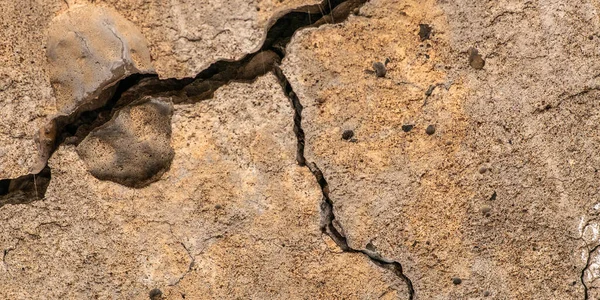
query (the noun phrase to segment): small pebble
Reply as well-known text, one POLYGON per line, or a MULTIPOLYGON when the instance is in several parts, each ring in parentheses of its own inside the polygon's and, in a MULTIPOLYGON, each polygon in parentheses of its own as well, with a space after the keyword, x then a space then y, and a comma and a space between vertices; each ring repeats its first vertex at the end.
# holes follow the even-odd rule
POLYGON ((429 24, 419 24, 419 36, 421 41, 424 41, 430 39, 432 28, 429 24))
POLYGON ((374 64, 373 62, 373 68, 377 77, 385 77, 385 76, 387 72, 386 67, 383 63, 379 62, 375 62, 374 64))
POLYGON ((404 132, 408 132, 412 130, 414 127, 414 125, 408 124, 404 124, 406 125, 402 125, 402 129, 404 132))
POLYGON ((216 204, 215 207, 215 209, 220 209, 223 207, 219 204, 216 204))
POLYGON ((427 97, 431 95, 433 92, 436 86, 434 85, 430 85, 428 89, 425 93, 425 94, 427 97))
POLYGON ((471 67, 478 70, 483 68, 485 64, 485 59, 484 61, 482 57, 478 52, 478 50, 474 48, 470 48, 468 51, 469 59, 469 63, 471 67))
POLYGON ((342 135, 342 139, 346 140, 350 140, 354 135, 354 132, 351 130, 345 130, 342 135))
POLYGON ((162 291, 160 289, 156 288, 154 289, 153 289, 149 292, 149 296, 151 300, 157 300, 161 299, 162 295, 162 291))
POLYGON ((496 194, 495 190, 489 200, 491 201, 496 200, 497 196, 497 192, 496 194))
POLYGON ((426 129, 426 133, 429 135, 433 135, 435 133, 436 129, 434 125, 429 125, 426 129))
POLYGON ((462 280, 460 278, 456 277, 454 278, 452 278, 452 280, 453 284, 458 285, 462 283, 462 280))
POLYGON ((484 291, 483 296, 486 297, 490 296, 490 292, 488 291, 484 291))
POLYGON ((487 172, 488 169, 485 167, 480 167, 479 169, 479 173, 481 174, 485 174, 483 173, 487 172))

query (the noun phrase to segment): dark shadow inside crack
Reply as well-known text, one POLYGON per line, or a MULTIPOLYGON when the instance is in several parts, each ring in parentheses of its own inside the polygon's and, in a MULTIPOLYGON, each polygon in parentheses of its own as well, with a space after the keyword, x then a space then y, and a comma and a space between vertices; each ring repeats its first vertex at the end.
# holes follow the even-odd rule
POLYGON ((17 178, 0 180, 0 207, 1 207, 7 204, 26 204, 43 198, 49 185, 51 178, 51 169, 46 166, 42 171, 36 174, 25 175, 17 178))
MULTIPOLYGON (((272 72, 280 79, 281 72, 277 67, 285 55, 285 49, 295 33, 303 28, 331 23, 338 23, 346 19, 350 13, 364 4, 367 0, 325 0, 320 4, 301 7, 287 13, 276 20, 269 28, 264 42, 258 51, 252 53, 237 61, 228 61, 224 60, 215 62, 192 78, 174 79, 159 79, 157 75, 148 75, 134 74, 121 80, 105 91, 102 99, 88 106, 79 108, 69 115, 57 116, 46 126, 40 130, 42 138, 39 139, 40 149, 40 161, 37 168, 40 172, 11 179, 0 180, 0 196, 5 198, 26 197, 31 199, 14 200, 0 202, 0 207, 9 203, 28 203, 44 197, 50 171, 47 161, 56 149, 63 144, 78 145, 95 129, 107 123, 118 111, 139 99, 147 96, 160 97, 171 97, 174 104, 193 103, 212 98, 217 89, 231 82, 252 82, 260 76, 272 72), (32 194, 31 186, 35 187, 35 194, 32 194), (41 184, 36 183, 38 177, 41 184)), ((297 114, 294 118, 296 135, 303 138, 300 121, 301 107, 300 103, 288 83, 286 94, 294 99, 293 104, 297 114)), ((300 165, 304 165, 304 139, 299 137, 297 161, 300 165)))

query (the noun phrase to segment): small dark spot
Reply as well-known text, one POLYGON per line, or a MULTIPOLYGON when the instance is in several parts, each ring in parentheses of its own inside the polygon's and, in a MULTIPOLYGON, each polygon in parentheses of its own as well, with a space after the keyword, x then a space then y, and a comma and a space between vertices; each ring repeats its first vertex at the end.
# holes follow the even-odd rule
POLYGON ((482 167, 479 168, 479 173, 482 174, 486 173, 488 169, 488 168, 482 166, 482 167))
POLYGON ((433 92, 436 86, 434 85, 430 85, 426 92, 425 93, 425 94, 427 97, 431 95, 433 92))
POLYGON ((591 35, 587 38, 590 40, 593 40, 593 35, 591 35))
POLYGON ((432 28, 429 24, 419 24, 419 36, 421 41, 424 41, 430 39, 432 28))
POLYGON ((434 125, 429 125, 426 129, 426 133, 429 135, 433 135, 435 133, 436 129, 434 125))
POLYGON ((490 296, 491 293, 488 291, 484 291, 483 296, 486 297, 490 296))
POLYGON ((414 125, 408 124, 404 124, 406 125, 402 125, 402 129, 404 132, 408 132, 412 130, 414 127, 414 125))
POLYGON ((162 298, 162 294, 163 294, 161 290, 157 288, 153 289, 149 292, 149 298, 152 300, 158 300, 162 298))
POLYGON ((496 200, 497 195, 496 191, 494 191, 489 200, 491 201, 496 200))
POLYGON ((215 209, 220 209, 223 207, 219 204, 216 204, 215 207, 215 209))
POLYGON ((469 63, 472 68, 477 69, 482 69, 485 65, 485 61, 482 57, 478 52, 478 50, 474 48, 470 48, 468 51, 469 59, 469 63))
POLYGON ((462 283, 462 280, 460 278, 456 277, 454 277, 453 279, 452 277, 452 282, 454 285, 458 285, 462 283))
POLYGON ((354 135, 354 132, 351 130, 345 130, 342 135, 342 139, 347 140, 351 139, 354 135))
POLYGON ((574 287, 577 283, 577 281, 573 281, 572 284, 574 287))
POLYGON ((372 64, 374 70, 377 77, 385 77, 387 70, 384 64, 380 62, 376 62, 372 64))

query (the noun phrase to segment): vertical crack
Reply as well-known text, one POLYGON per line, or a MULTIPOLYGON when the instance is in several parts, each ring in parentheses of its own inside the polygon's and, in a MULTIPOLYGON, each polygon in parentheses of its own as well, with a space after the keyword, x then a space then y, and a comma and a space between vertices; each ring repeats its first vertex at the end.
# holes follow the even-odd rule
POLYGON ((592 254, 597 251, 600 247, 600 244, 598 244, 588 252, 588 256, 587 258, 585 267, 582 269, 580 278, 582 284, 584 288, 584 300, 588 300, 589 298, 589 291, 585 281, 585 274, 588 269, 589 269, 591 261, 592 254))
POLYGON ((323 195, 323 199, 320 206, 321 212, 321 231, 332 239, 343 252, 354 253, 361 253, 367 256, 372 262, 381 267, 389 270, 406 283, 409 295, 409 300, 414 299, 415 292, 412 281, 404 272, 402 266, 399 262, 382 257, 379 253, 366 249, 355 249, 350 246, 340 224, 336 220, 334 209, 334 205, 329 195, 329 189, 327 181, 317 164, 313 162, 307 162, 304 155, 305 139, 305 135, 302 126, 302 110, 303 108, 297 95, 293 90, 291 84, 278 66, 275 66, 274 72, 278 79, 283 90, 290 101, 294 110, 294 130, 297 140, 297 161, 300 166, 306 166, 314 176, 321 189, 323 195))

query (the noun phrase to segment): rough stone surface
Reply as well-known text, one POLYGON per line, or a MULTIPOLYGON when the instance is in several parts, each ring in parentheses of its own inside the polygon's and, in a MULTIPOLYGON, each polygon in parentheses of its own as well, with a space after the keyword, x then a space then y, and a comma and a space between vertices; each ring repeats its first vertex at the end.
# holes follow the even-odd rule
POLYGON ((77 152, 84 162, 92 175, 101 180, 110 180, 128 186, 137 187, 146 185, 156 180, 169 168, 174 154, 171 145, 171 118, 173 111, 173 106, 170 99, 166 99, 147 97, 118 111, 112 119, 105 124, 93 130, 77 147, 77 152))
POLYGON ((161 0, 140 1, 106 0, 97 0, 96 4, 113 7, 138 26, 150 42, 150 48, 157 72, 161 78, 175 78, 192 77, 218 60, 238 60, 247 54, 259 50, 266 37, 267 29, 277 18, 294 9, 315 11, 319 11, 316 5, 322 2, 318 0, 265 0, 251 1, 239 0, 233 1, 211 0, 206 1, 190 0, 167 1, 161 0))
POLYGON ((74 7, 57 16, 50 25, 46 47, 49 67, 50 80, 55 92, 57 113, 68 115, 81 106, 85 106, 88 111, 102 106, 111 94, 108 89, 126 77, 132 74, 153 72, 147 42, 139 30, 130 22, 113 10, 92 5, 83 5, 74 7))
POLYGON ((34 139, 35 133, 46 121, 46 116, 53 114, 55 110, 53 92, 48 79, 45 51, 44 49, 48 25, 61 5, 57 0, 50 3, 43 3, 39 1, 0 1, 0 55, 0 179, 15 178, 29 173, 31 168, 38 160, 36 143, 34 139))
POLYGON ((134 189, 92 177, 72 146, 61 146, 49 162, 54 174, 45 199, 29 205, 5 205, 0 211, 0 219, 4 225, 0 231, 0 247, 5 250, 0 269, 0 299, 60 298, 87 299, 92 298, 147 299, 151 290, 159 288, 167 299, 208 299, 243 298, 262 299, 285 298, 353 298, 372 299, 381 296, 385 299, 406 298, 406 287, 398 277, 374 264, 365 255, 342 252, 319 228, 321 191, 309 169, 295 164, 296 141, 293 131, 293 111, 274 76, 268 75, 258 79, 254 84, 232 84, 219 89, 212 100, 175 107, 172 126, 175 156, 170 169, 158 182, 141 189, 134 189))
MULTIPOLYGON (((321 230, 323 194, 314 175, 296 163, 296 134, 305 133, 305 159, 318 165, 328 184, 324 190, 332 202, 336 220, 327 228, 346 236, 349 246, 401 263, 415 290, 413 299, 600 299, 599 135, 600 5, 596 0, 500 1, 372 0, 356 10, 363 0, 351 0, 338 6, 331 15, 296 33, 286 50, 284 38, 241 69, 235 62, 223 77, 199 81, 181 91, 185 81, 161 81, 153 77, 144 77, 128 96, 153 94, 148 90, 180 87, 165 94, 188 97, 174 104, 172 120, 139 129, 160 128, 161 134, 119 134, 114 140, 126 140, 128 136, 174 152, 170 168, 151 178, 157 182, 133 188, 93 177, 91 166, 112 161, 108 151, 94 149, 89 141, 129 112, 119 107, 114 122, 95 130, 79 147, 63 142, 50 160, 51 171, 41 182, 33 175, 7 180, 31 173, 38 156, 34 133, 70 103, 56 78, 76 78, 89 64, 76 47, 53 57, 59 38, 73 45, 77 31, 103 45, 93 46, 100 70, 110 70, 122 63, 122 44, 105 30, 92 31, 85 28, 113 28, 127 40, 147 41, 143 69, 150 71, 149 60, 160 78, 193 77, 218 60, 238 60, 260 48, 270 25, 285 12, 295 9, 319 12, 318 1, 75 0, 0 1, 0 192, 0 299, 147 299, 151 296, 172 299, 230 298, 407 299, 410 293, 401 276, 373 263, 363 253, 345 252, 321 230), (272 74, 261 76, 285 53, 281 68, 292 87, 287 96, 303 103, 301 130, 293 126, 300 121, 272 74), (38 201, 38 185, 50 181, 45 198, 38 201), (75 25, 55 27, 70 14, 75 25), (427 135, 427 126, 435 125, 435 133, 427 135), (100 14, 76 14, 90 9, 100 14)), ((71 84, 71 90, 110 94, 115 79, 108 72, 94 85, 71 84)), ((43 127, 41 139, 51 140, 59 128, 43 127)), ((132 182, 142 182, 145 171, 133 171, 132 182)), ((124 123, 121 133, 137 129, 124 123)), ((145 162, 127 167, 149 167, 145 162)))
POLYGON ((362 248, 369 242, 387 257, 403 263, 405 274, 414 281, 416 299, 458 299, 477 298, 487 293, 499 299, 578 299, 598 297, 594 288, 586 294, 581 277, 588 288, 600 286, 598 262, 597 188, 599 163, 597 62, 593 60, 598 48, 598 4, 592 1, 574 3, 565 1, 480 3, 465 1, 373 1, 363 6, 358 17, 351 17, 345 24, 304 31, 297 35, 288 49, 283 69, 303 105, 303 127, 306 134, 306 159, 318 163, 328 181, 337 217, 352 247, 362 248), (385 79, 363 70, 386 57, 391 59, 385 79), (486 67, 474 69, 469 63, 468 49, 477 47, 486 67), (436 134, 429 137, 422 129, 403 133, 401 125, 410 122, 421 129, 436 123, 436 134), (352 128, 360 138, 356 143, 345 143, 338 138, 346 128, 352 128), (423 41, 418 37, 419 23, 432 25, 431 39, 423 41), (489 172, 477 172, 482 163, 490 167, 489 172), (428 98, 424 93, 430 85, 436 86, 428 98), (454 277, 463 279, 460 285, 451 284, 454 277))

